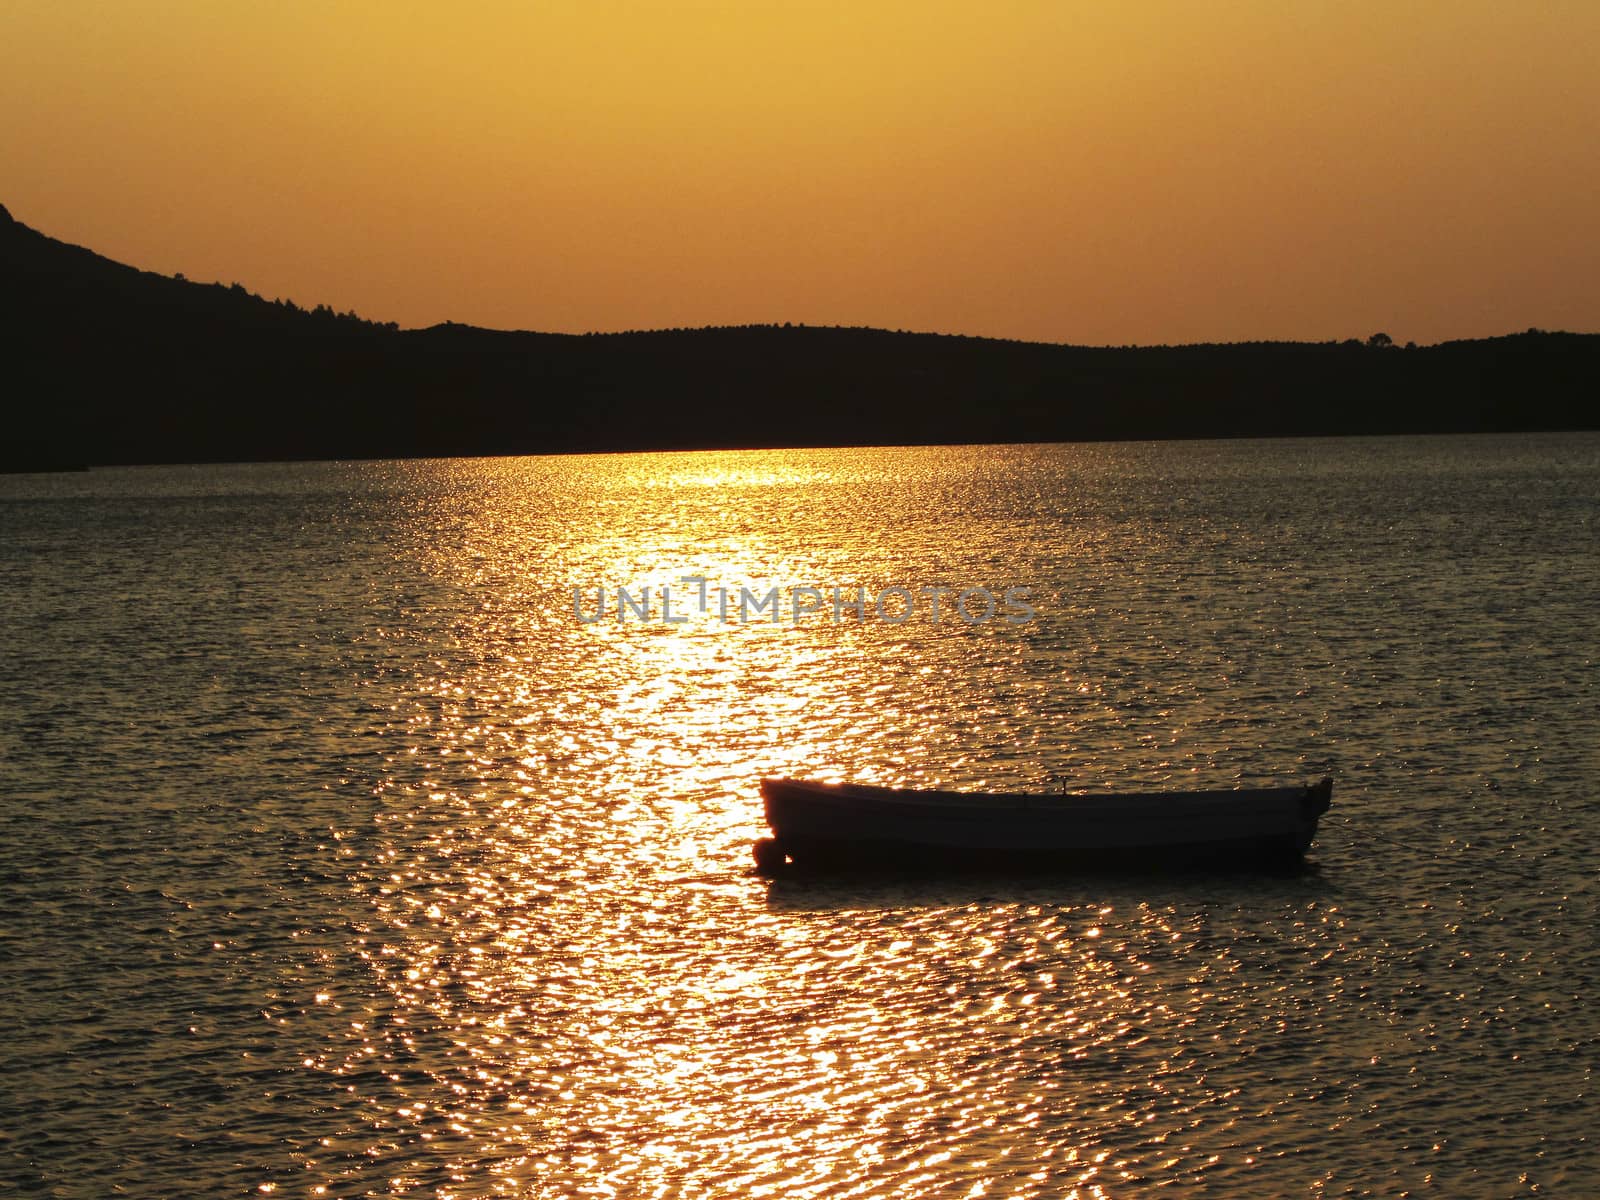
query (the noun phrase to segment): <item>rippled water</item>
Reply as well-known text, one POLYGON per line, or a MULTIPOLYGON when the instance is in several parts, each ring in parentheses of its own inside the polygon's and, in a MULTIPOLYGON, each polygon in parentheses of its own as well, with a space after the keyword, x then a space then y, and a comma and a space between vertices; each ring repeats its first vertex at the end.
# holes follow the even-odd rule
POLYGON ((1600 436, 762 452, 467 461, 132 469, 0 480, 0 972, 0 1191, 63 1196, 699 1196, 1582 1195, 1595 1187, 1596 916, 1600 534, 1600 436), (982 787, 1230 786, 1322 776, 1338 781, 1306 875, 1290 878, 761 881, 749 869, 763 773, 982 787), (661 586, 689 574, 723 586, 1030 588, 1031 622, 804 617, 801 621, 581 621, 598 588, 661 586))

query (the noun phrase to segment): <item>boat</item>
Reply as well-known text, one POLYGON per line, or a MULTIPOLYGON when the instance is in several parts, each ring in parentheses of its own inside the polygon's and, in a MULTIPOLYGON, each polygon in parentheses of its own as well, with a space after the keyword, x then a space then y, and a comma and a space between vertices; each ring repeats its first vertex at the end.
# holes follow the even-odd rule
POLYGON ((1281 868, 1299 863, 1312 843, 1319 819, 1331 806, 1332 778, 1297 786, 1190 791, 1146 791, 1119 793, 985 793, 901 788, 768 777, 760 782, 765 818, 772 834, 753 845, 758 872, 773 876, 786 871, 897 868, 1000 867, 1138 869, 1281 868))

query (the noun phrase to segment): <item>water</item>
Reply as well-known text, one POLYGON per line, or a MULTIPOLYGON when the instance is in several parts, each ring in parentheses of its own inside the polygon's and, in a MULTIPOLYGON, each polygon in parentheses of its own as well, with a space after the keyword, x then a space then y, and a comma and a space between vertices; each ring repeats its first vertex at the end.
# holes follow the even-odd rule
POLYGON ((1152 1194, 1490 1197, 1582 1193, 1595 1175, 1596 832, 1600 436, 1558 436, 769 452, 357 464, 148 468, 0 479, 0 1191, 56 1196, 1130 1196, 1152 1194), (1303 877, 764 882, 749 871, 763 773, 981 787, 1223 786, 1314 779, 1330 772, 1337 789, 1303 877), (793 620, 579 621, 571 589, 669 584, 686 574, 723 586, 1030 588, 1031 622, 809 617, 793 620))

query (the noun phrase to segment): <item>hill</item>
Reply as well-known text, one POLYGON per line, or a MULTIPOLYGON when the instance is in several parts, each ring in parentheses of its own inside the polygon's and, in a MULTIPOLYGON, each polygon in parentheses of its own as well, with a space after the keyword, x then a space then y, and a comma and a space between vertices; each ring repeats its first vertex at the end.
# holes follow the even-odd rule
POLYGON ((137 270, 31 230, 0 208, 0 320, 7 332, 5 465, 14 470, 79 464, 540 453, 567 451, 1600 428, 1600 335, 1539 332, 1416 348, 1362 342, 1091 348, 852 328, 756 326, 578 336, 489 330, 450 324, 414 331, 253 295, 240 285, 202 284, 137 270))

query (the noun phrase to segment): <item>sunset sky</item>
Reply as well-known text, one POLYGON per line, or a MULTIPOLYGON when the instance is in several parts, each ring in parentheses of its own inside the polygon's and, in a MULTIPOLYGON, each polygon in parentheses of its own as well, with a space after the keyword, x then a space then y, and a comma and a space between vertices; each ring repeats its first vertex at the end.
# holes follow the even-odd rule
POLYGON ((7 0, 0 7, 0 199, 21 222, 128 263, 417 326, 449 319, 496 327, 575 331, 791 321, 966 333, 1087 344, 1343 338, 1382 330, 1419 343, 1545 327, 1600 332, 1600 3, 1299 3, 1283 0, 1194 3, 782 3, 292 0, 270 2, 7 0))

